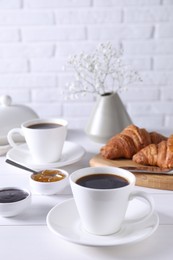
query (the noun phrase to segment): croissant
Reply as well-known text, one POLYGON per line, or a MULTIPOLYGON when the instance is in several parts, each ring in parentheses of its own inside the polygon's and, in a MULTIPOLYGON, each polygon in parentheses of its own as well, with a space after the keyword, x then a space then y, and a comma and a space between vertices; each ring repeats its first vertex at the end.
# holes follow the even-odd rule
POLYGON ((121 158, 132 159, 133 155, 143 148, 152 143, 156 143, 156 144, 163 140, 164 140, 168 139, 166 137, 156 132, 153 132, 149 133, 146 129, 138 127, 134 125, 130 125, 127 127, 120 133, 111 138, 107 143, 107 144, 100 149, 100 152, 103 157, 107 159, 116 159, 121 158))
POLYGON ((133 161, 135 161, 137 163, 147 165, 158 166, 161 168, 173 168, 173 135, 171 135, 168 139, 167 141, 163 141, 158 144, 151 144, 147 146, 141 150, 133 156, 133 161))

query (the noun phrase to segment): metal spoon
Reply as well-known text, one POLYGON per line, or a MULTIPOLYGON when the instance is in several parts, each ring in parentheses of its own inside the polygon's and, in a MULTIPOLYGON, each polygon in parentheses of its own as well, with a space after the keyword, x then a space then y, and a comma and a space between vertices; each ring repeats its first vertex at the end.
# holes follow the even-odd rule
POLYGON ((36 171, 27 167, 13 161, 9 159, 6 159, 6 163, 10 164, 14 166, 25 170, 31 172, 35 174, 39 172, 37 171, 36 171))
MULTIPOLYGON (((42 172, 42 170, 38 171, 36 171, 20 164, 13 161, 9 159, 6 159, 6 163, 10 164, 14 166, 25 170, 34 173, 32 174, 36 174, 42 172)), ((52 173, 49 175, 53 176, 57 175, 58 176, 60 171, 57 170, 57 173, 52 173)))

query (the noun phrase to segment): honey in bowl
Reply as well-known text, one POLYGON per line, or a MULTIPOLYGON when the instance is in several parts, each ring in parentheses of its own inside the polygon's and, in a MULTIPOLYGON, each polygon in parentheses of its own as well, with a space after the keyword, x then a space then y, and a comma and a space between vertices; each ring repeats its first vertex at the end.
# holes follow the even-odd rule
POLYGON ((36 174, 32 175, 32 177, 31 178, 36 181, 41 182, 56 182, 62 180, 66 177, 61 171, 57 170, 44 170, 36 174))

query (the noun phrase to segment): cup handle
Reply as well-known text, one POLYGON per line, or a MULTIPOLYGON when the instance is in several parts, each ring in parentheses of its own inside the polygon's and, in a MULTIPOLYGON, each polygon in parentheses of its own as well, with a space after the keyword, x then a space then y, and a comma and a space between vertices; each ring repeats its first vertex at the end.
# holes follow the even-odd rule
POLYGON ((18 145, 14 140, 13 138, 14 134, 19 134, 23 136, 23 132, 21 128, 15 128, 13 129, 12 129, 8 132, 7 137, 9 144, 13 147, 17 147, 18 145))
POLYGON ((139 198, 145 201, 146 203, 149 207, 148 211, 143 216, 136 218, 134 218, 130 220, 126 220, 125 222, 130 223, 136 223, 134 224, 142 222, 146 220, 153 214, 155 207, 154 199, 148 194, 145 192, 139 191, 135 191, 130 194, 129 201, 135 199, 135 198, 139 198))

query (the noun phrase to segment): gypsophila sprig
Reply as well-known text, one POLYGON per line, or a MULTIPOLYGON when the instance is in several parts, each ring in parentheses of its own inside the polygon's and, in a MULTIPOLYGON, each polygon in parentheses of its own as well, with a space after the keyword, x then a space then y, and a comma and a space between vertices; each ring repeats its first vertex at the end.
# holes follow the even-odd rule
POLYGON ((90 54, 86 54, 83 52, 78 55, 73 55, 68 58, 68 64, 74 69, 75 73, 75 78, 73 82, 67 84, 71 99, 72 98, 77 98, 81 95, 86 95, 84 94, 90 93, 98 95, 103 95, 109 92, 117 92, 127 88, 128 85, 132 83, 138 81, 142 81, 137 71, 131 69, 123 63, 123 48, 121 47, 117 50, 113 48, 110 42, 107 43, 102 43, 98 45, 94 53, 90 54))

